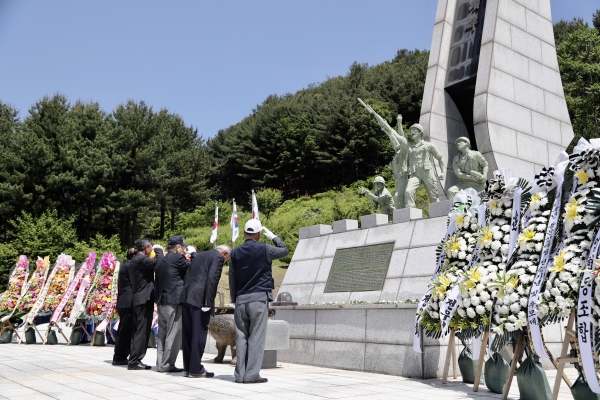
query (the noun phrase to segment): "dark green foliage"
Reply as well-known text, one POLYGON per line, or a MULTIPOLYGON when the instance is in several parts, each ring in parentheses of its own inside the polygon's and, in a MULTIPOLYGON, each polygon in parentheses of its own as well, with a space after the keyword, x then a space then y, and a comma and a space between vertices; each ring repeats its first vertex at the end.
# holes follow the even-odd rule
POLYGON ((581 137, 588 139, 597 138, 600 134, 600 33, 597 29, 591 28, 586 25, 580 25, 558 46, 557 51, 566 100, 573 126, 575 137, 569 148, 570 151, 581 137))
POLYGON ((575 31, 582 26, 587 26, 582 17, 574 17, 572 21, 561 20, 554 25, 554 30, 555 44, 557 48, 565 40, 575 31))
POLYGON ((396 115, 401 112, 407 124, 418 122, 429 53, 425 51, 413 51, 401 50, 393 60, 372 67, 362 64, 354 63, 345 77, 330 78, 318 85, 313 85, 292 95, 270 96, 247 117, 239 123, 219 132, 208 144, 218 166, 218 172, 213 179, 221 191, 221 197, 245 200, 252 189, 258 187, 278 188, 288 198, 321 192, 375 176, 392 159, 393 152, 388 138, 380 129, 375 120, 357 101, 358 96, 366 101, 392 125, 396 125, 396 115))

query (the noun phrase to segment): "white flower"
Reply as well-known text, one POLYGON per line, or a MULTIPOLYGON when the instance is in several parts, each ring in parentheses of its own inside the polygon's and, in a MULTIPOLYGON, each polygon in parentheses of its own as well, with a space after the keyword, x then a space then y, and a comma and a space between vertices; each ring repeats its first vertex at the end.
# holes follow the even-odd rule
POLYGON ((492 242, 491 247, 494 251, 498 251, 496 250, 500 249, 501 245, 500 241, 496 240, 492 242))
POLYGON ((510 231, 511 228, 510 225, 503 225, 501 228, 501 230, 505 232, 505 233, 510 231))
POLYGON ((515 303, 510 306, 510 310, 514 313, 518 313, 519 312, 521 308, 520 303, 515 303))
POLYGON ((476 310, 477 314, 481 315, 485 313, 486 311, 485 307, 481 305, 478 305, 476 308, 476 310))
POLYGON ((509 307, 505 305, 498 307, 498 311, 502 314, 508 314, 509 312, 509 307))
POLYGON ((460 316, 464 318, 466 315, 465 309, 460 307, 457 310, 457 311, 460 316))
POLYGON ((437 312, 433 311, 430 314, 432 318, 436 319, 439 318, 439 314, 437 312))
POLYGON ((552 295, 557 296, 559 296, 561 293, 559 289, 555 287, 553 287, 550 291, 552 295))
POLYGON ((527 307, 528 299, 526 297, 522 297, 520 300, 520 304, 523 308, 527 307))
POLYGON ((514 325, 512 323, 508 323, 508 322, 504 324, 504 328, 508 331, 511 332, 515 330, 514 325))
POLYGON ((501 231, 497 231, 493 233, 493 239, 497 240, 501 240, 504 235, 503 234, 501 231))
POLYGON ((561 292, 566 293, 570 290, 569 285, 565 283, 560 283, 559 288, 561 292))
POLYGON ((481 283, 480 283, 476 285, 476 289, 478 293, 480 293, 484 291, 485 289, 485 285, 481 283))
POLYGON ((512 209, 507 209, 506 211, 505 209, 504 215, 505 217, 510 218, 512 215, 512 209))
POLYGON ((510 302, 513 303, 518 301, 519 299, 519 295, 516 293, 512 293, 511 295, 510 293, 509 299, 510 297, 510 302))
POLYGON ((533 240, 536 241, 542 241, 544 238, 544 234, 543 232, 539 232, 535 234, 533 240))
POLYGON ((480 300, 483 302, 488 302, 486 301, 490 300, 490 296, 488 292, 486 291, 482 291, 480 294, 480 300))
POLYGON ((465 307, 469 307, 471 305, 471 301, 470 297, 467 297, 463 298, 463 306, 465 307))
POLYGON ((480 300, 479 297, 475 296, 472 296, 471 299, 471 305, 476 306, 480 304, 480 300))
POLYGON ((509 321, 513 323, 516 322, 517 318, 513 315, 509 315, 507 318, 509 321))
POLYGON ((460 252, 458 252, 458 258, 462 260, 466 258, 466 252, 462 251, 460 252))
POLYGON ((469 318, 475 318, 476 314, 476 313, 473 308, 469 307, 470 308, 467 308, 466 312, 469 318))
POLYGON ((493 305, 493 301, 492 300, 488 300, 485 302, 485 306, 488 311, 490 311, 491 310, 493 305))

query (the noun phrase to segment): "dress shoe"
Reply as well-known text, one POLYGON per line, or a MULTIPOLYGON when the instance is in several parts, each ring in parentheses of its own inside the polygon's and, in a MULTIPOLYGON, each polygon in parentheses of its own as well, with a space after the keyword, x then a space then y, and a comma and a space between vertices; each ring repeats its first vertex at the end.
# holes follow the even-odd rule
POLYGON ((128 360, 122 360, 118 361, 114 360, 112 361, 112 365, 118 366, 121 365, 128 365, 128 360))
POLYGON ((172 368, 167 371, 164 372, 172 373, 176 373, 183 372, 185 371, 181 368, 174 367, 172 368))
POLYGON ((189 373, 187 377, 190 378, 201 378, 203 377, 210 378, 214 377, 214 373, 205 371, 206 372, 204 372, 200 374, 195 374, 189 373))
POLYGON ((264 383, 268 382, 268 379, 266 378, 258 378, 257 380, 249 381, 245 381, 242 383, 246 384, 259 383, 264 383))
POLYGON ((146 365, 140 362, 141 363, 133 364, 128 364, 128 370, 146 370, 151 369, 151 366, 146 365))
POLYGON ((184 371, 184 372, 183 376, 186 377, 190 376, 189 375, 189 372, 188 371, 184 371))

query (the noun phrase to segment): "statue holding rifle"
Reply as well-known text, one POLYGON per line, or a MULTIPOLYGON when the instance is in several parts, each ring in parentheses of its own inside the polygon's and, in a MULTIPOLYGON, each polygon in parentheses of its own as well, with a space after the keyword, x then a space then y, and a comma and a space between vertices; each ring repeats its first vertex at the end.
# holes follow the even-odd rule
POLYGON ((360 99, 357 100, 372 114, 374 115, 381 128, 388 136, 395 152, 395 154, 390 164, 392 170, 395 183, 395 192, 393 196, 395 207, 395 209, 400 209, 405 207, 405 193, 408 182, 408 154, 403 148, 400 143, 401 139, 405 137, 401 124, 402 116, 398 114, 398 131, 397 131, 390 127, 386 120, 377 114, 370 106, 366 104, 360 99))
MULTIPOLYGON (((398 124, 399 128, 397 132, 390 127, 388 123, 369 106, 359 99, 359 101, 369 112, 375 116, 381 128, 389 137, 396 152, 395 160, 402 162, 406 159, 407 180, 404 193, 401 192, 402 186, 397 183, 396 197, 401 199, 403 194, 404 203, 403 207, 416 207, 415 200, 416 191, 421 183, 423 182, 431 203, 439 201, 437 184, 438 179, 443 183, 445 176, 445 163, 442 155, 435 145, 429 142, 423 141, 424 130, 420 124, 415 124, 410 127, 413 141, 409 142, 402 130, 402 116, 398 114, 398 124), (442 172, 436 177, 437 173, 431 157, 437 159, 442 172), (396 156, 401 156, 397 159, 396 160, 396 156)), ((394 161, 392 161, 392 168, 394 171, 394 161)), ((394 177, 396 181, 396 172, 394 172, 394 177)), ((402 179, 401 173, 398 177, 402 179)), ((402 170, 401 166, 398 171, 402 170)))

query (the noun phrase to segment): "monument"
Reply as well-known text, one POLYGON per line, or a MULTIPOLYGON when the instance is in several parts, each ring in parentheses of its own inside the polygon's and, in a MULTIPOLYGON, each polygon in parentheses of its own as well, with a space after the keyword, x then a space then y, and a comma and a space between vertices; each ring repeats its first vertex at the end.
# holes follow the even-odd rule
MULTIPOLYGON (((463 148, 468 137, 472 151, 480 152, 488 164, 487 172, 482 161, 469 167, 483 176, 499 168, 511 169, 524 178, 532 180, 535 172, 553 161, 572 139, 573 135, 562 88, 554 42, 550 0, 439 0, 438 4, 420 119, 424 139, 439 149, 444 159, 453 160, 459 154, 471 154, 463 148), (454 144, 458 141, 463 150, 458 150, 454 144)), ((408 213, 391 224, 366 216, 361 218, 377 220, 378 224, 364 224, 358 230, 358 221, 333 221, 334 228, 326 225, 300 229, 298 244, 280 290, 291 293, 299 306, 277 308, 276 318, 290 323, 290 349, 279 354, 282 361, 425 378, 441 376, 448 341, 423 338, 423 353, 412 352, 416 305, 401 302, 421 298, 436 267, 436 248, 446 232, 448 209, 442 210, 439 203, 430 205, 429 219, 408 213), (378 262, 371 266, 363 257, 372 245, 391 246, 391 254, 382 285, 376 277, 383 272, 385 263, 378 262), (353 263, 346 260, 354 250, 359 255, 353 263), (343 262, 335 263, 341 255, 343 262)), ((561 329, 556 324, 543 329, 549 351, 557 353, 561 346, 561 329)), ((465 184, 451 170, 443 178, 445 188, 465 184)), ((459 157, 458 170, 465 168, 459 157)), ((395 215, 411 209, 394 210, 395 215)))
MULTIPOLYGON (((420 123, 430 135, 428 139, 437 146, 448 159, 453 159, 457 152, 453 144, 460 136, 469 137, 473 150, 479 151, 489 163, 489 172, 501 168, 512 169, 525 179, 532 180, 536 172, 556 159, 559 153, 569 145, 574 136, 563 92, 554 40, 550 0, 529 1, 519 0, 439 0, 436 15, 422 105, 420 123)), ((458 184, 457 177, 448 173, 445 188, 458 184)))

